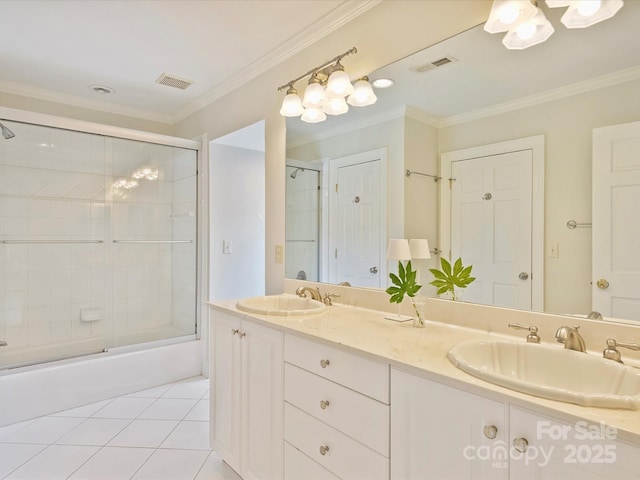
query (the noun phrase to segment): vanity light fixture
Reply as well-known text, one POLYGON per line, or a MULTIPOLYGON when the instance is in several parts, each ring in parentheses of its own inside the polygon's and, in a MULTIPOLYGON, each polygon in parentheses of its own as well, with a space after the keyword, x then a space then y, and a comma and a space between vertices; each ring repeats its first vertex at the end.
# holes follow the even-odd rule
POLYGON ((373 104, 377 99, 366 76, 359 79, 353 85, 341 62, 342 59, 356 53, 358 49, 354 47, 349 50, 327 62, 310 70, 304 74, 279 87, 278 91, 287 90, 280 110, 280 114, 287 117, 295 117, 300 116, 302 121, 310 123, 316 123, 326 120, 327 115, 340 115, 347 112, 350 105, 359 107, 373 104), (301 99, 294 86, 299 80, 309 77, 308 84, 301 99))
MULTIPOLYGON (((555 31, 553 26, 538 5, 538 0, 494 0, 489 17, 484 27, 485 31, 493 34, 507 32, 502 42, 506 48, 518 50, 527 48, 546 41, 555 31)), ((551 8, 569 7, 560 21, 568 28, 584 28, 612 17, 623 6, 624 0, 546 0, 547 6, 551 8)))

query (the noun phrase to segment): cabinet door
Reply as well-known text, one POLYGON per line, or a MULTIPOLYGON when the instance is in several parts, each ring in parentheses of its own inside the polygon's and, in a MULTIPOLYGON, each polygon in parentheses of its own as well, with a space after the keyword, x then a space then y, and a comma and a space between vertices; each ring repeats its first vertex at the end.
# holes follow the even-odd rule
POLYGON ((243 411, 242 418, 243 424, 242 475, 245 480, 260 479, 283 479, 283 429, 284 425, 283 410, 284 403, 283 392, 283 333, 251 322, 244 321, 242 327, 242 399, 243 411))
POLYGON ((240 429, 241 423, 240 397, 241 361, 240 349, 241 345, 239 334, 241 323, 239 318, 214 310, 213 315, 212 341, 213 351, 212 357, 211 406, 212 446, 235 471, 240 472, 241 433, 240 429))
POLYGON ((511 406, 510 411, 510 423, 511 443, 515 439, 524 439, 528 442, 523 454, 512 450, 510 464, 511 478, 520 480, 556 478, 583 480, 609 479, 624 480, 638 479, 640 464, 640 446, 630 444, 617 440, 616 430, 608 426, 581 421, 571 423, 544 416, 527 410, 511 406))
POLYGON ((508 452, 505 446, 506 432, 506 406, 502 403, 475 395, 397 370, 392 368, 391 379, 391 478, 399 480, 456 479, 506 479, 508 474, 508 452), (489 440, 484 432, 484 427, 496 426, 495 438, 489 440))

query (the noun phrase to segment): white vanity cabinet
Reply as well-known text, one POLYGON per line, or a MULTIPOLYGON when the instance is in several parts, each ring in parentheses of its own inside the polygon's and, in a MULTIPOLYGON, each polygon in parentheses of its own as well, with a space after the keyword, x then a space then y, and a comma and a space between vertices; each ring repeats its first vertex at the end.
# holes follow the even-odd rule
POLYGON ((508 441, 504 403, 475 395, 392 368, 391 376, 391 478, 396 480, 495 479, 508 479, 508 465, 480 460, 477 454, 508 441))
POLYGON ((285 480, 316 479, 344 479, 381 480, 389 478, 389 365, 339 348, 293 335, 285 334, 285 480))
POLYGON ((283 479, 283 333, 228 313, 212 309, 212 320, 211 421, 212 447, 244 480, 259 479, 283 479))
POLYGON ((460 479, 512 479, 516 480, 541 479, 591 480, 609 478, 629 480, 638 478, 640 474, 640 446, 618 440, 615 431, 602 425, 587 422, 560 420, 504 402, 471 393, 396 369, 391 370, 391 478, 397 480, 460 479))

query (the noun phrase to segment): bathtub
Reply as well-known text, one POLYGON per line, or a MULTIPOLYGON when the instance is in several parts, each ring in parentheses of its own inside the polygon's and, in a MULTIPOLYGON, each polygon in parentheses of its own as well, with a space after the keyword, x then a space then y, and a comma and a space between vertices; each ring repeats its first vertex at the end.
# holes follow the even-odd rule
POLYGON ((117 349, 104 353, 80 358, 5 371, 0 378, 0 426, 6 425, 126 394, 202 374, 202 342, 196 339, 168 345, 152 346, 134 351, 123 349, 117 349))

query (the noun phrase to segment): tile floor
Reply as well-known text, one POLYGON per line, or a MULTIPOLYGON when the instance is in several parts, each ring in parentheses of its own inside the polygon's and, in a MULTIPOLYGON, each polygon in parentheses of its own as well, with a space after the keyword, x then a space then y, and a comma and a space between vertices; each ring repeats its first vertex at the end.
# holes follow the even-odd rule
POLYGON ((209 380, 203 377, 196 377, 11 425, 0 427, 0 479, 45 480, 67 479, 72 480, 240 480, 238 476, 209 447, 209 380))

